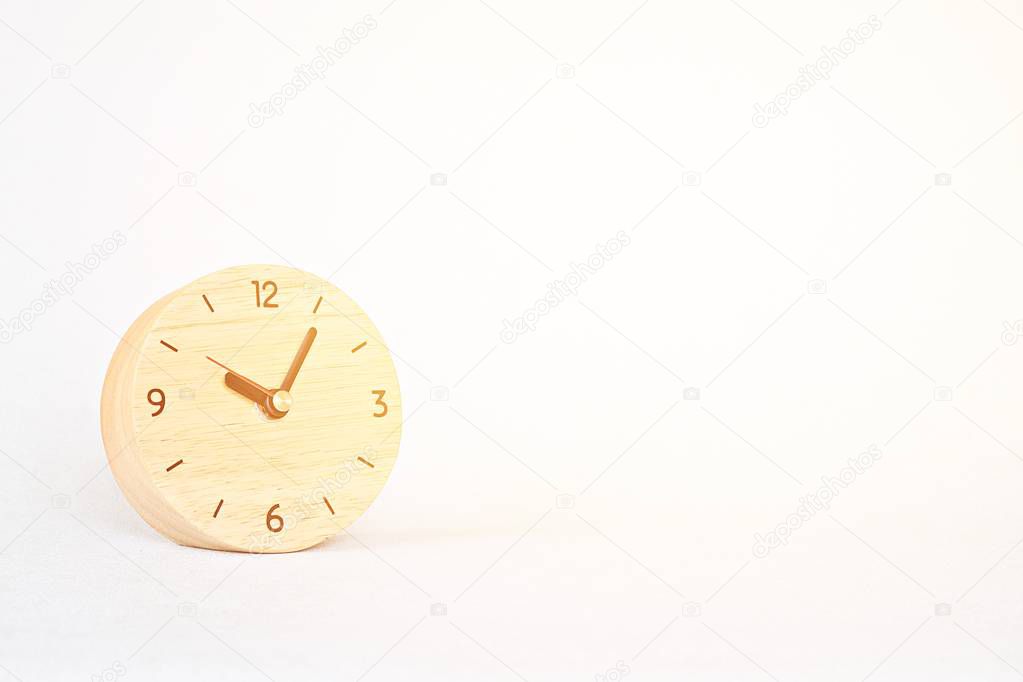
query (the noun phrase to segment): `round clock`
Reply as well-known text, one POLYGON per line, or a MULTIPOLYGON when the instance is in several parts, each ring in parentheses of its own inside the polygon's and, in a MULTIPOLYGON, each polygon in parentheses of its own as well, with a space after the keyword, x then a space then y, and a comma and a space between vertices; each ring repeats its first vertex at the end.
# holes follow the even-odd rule
POLYGON ((101 423, 108 460, 118 484, 135 509, 156 530, 180 544, 222 550, 257 552, 290 552, 313 546, 344 529, 365 511, 383 487, 395 463, 401 431, 400 391, 390 353, 369 318, 350 298, 326 280, 298 270, 273 264, 233 267, 205 276, 158 300, 133 323, 114 353, 103 388, 101 423))

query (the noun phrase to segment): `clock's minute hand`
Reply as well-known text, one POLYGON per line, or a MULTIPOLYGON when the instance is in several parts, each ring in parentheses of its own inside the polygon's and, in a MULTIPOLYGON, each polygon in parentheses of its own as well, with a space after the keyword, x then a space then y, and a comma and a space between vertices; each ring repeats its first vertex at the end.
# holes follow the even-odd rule
POLYGON ((317 334, 317 329, 311 327, 306 333, 282 383, 280 389, 284 391, 290 391, 293 384, 317 334))

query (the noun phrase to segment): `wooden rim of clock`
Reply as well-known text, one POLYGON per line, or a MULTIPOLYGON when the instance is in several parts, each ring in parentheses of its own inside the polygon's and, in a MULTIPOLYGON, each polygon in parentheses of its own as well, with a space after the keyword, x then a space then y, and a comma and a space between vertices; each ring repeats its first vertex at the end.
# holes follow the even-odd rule
POLYGON ((237 548, 227 545, 207 534, 199 533, 194 538, 177 530, 190 524, 186 519, 158 493, 148 473, 143 469, 139 455, 136 451, 136 432, 127 388, 132 384, 145 340, 154 322, 182 288, 160 299, 139 316, 122 337, 116 349, 105 378, 101 403, 101 423, 108 463, 119 486, 132 505, 149 525, 162 534, 182 545, 196 545, 228 551, 241 551, 237 548), (138 490, 146 490, 149 494, 139 494, 138 490))

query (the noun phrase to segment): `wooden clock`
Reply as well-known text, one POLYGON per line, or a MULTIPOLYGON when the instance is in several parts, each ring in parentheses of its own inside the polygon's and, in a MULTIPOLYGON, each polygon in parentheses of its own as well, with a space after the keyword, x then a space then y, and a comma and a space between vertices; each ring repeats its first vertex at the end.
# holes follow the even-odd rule
POLYGON ((297 551, 317 544, 346 528, 368 508, 384 485, 396 461, 402 422, 399 386, 390 354, 365 312, 330 282, 298 270, 274 264, 231 267, 201 278, 156 301, 132 324, 114 353, 106 376, 101 405, 101 425, 108 461, 121 490, 147 523, 179 544, 210 549, 266 553, 297 551))

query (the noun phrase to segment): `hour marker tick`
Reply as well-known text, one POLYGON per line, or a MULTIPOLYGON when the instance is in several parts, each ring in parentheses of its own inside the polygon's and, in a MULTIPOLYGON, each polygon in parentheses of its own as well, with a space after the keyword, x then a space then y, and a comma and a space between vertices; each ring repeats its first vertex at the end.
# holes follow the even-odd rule
POLYGON ((213 514, 213 517, 216 518, 220 511, 225 500, 221 499, 218 504, 213 514))
POLYGON ((314 315, 317 312, 320 305, 323 300, 323 296, 320 296, 317 301, 314 307, 313 311, 314 315))
POLYGON ((323 500, 328 509, 333 516, 335 514, 334 510, 329 501, 325 496, 323 500))
POLYGON ((352 349, 351 352, 354 353, 358 351, 367 345, 367 341, 363 342, 352 349))
POLYGON ((209 309, 211 313, 215 311, 209 300, 205 294, 203 294, 202 297, 204 301, 209 309))
POLYGON ((165 341, 161 339, 160 343, 171 350, 178 353, 178 349, 165 341))
POLYGON ((178 461, 168 467, 167 467, 166 471, 169 472, 183 463, 183 460, 179 459, 178 461))
POLYGON ((375 465, 360 456, 356 458, 358 459, 358 460, 372 468, 375 468, 375 465))

